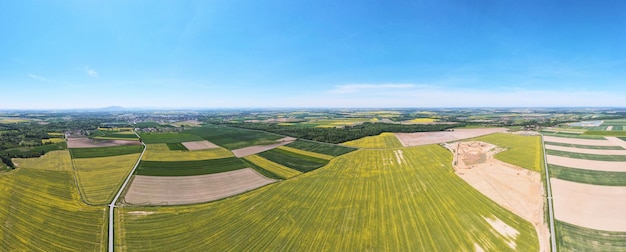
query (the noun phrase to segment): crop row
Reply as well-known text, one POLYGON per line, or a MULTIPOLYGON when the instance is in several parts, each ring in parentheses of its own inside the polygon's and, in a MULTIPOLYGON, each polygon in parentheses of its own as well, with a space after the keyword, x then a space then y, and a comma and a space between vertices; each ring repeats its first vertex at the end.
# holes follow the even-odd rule
POLYGON ((527 136, 502 133, 496 133, 471 139, 477 141, 482 141, 496 145, 502 148, 506 148, 508 150, 496 154, 495 157, 500 160, 520 167, 535 171, 542 171, 543 163, 543 155, 541 143, 541 138, 538 136, 527 136))
POLYGON ((615 232, 598 230, 582 227, 565 222, 556 220, 556 228, 557 242, 559 247, 559 251, 626 251, 626 232, 615 232))
POLYGON ((183 161, 141 161, 136 171, 136 175, 165 176, 187 176, 218 173, 245 168, 248 166, 238 158, 232 157, 226 158, 205 160, 183 161))
POLYGON ((608 155, 594 154, 578 153, 547 149, 545 154, 552 155, 566 157, 580 159, 594 160, 601 161, 626 161, 626 155, 608 155))
POLYGON ((244 158, 246 160, 270 172, 279 176, 284 179, 288 179, 301 174, 303 173, 301 172, 271 161, 256 155, 251 155, 244 158))
POLYGON ((386 132, 376 136, 370 136, 359 139, 346 142, 342 143, 342 145, 359 148, 379 149, 384 148, 397 148, 402 147, 402 145, 395 135, 396 134, 386 132))
POLYGON ((123 155, 141 153, 143 149, 143 145, 122 145, 118 146, 103 147, 87 148, 70 148, 71 157, 75 159, 86 158, 90 158, 105 157, 123 155))
POLYGON ((204 150, 192 151, 174 151, 170 150, 166 144, 147 144, 147 149, 142 159, 148 161, 180 161, 203 160, 225 158, 234 156, 231 152, 223 148, 217 148, 204 150))
POLYGON ((578 148, 585 149, 592 149, 611 150, 624 150, 624 148, 620 146, 607 146, 587 145, 583 145, 575 144, 563 143, 546 141, 545 142, 546 145, 550 145, 568 147, 578 148))
POLYGON ((182 151, 188 151, 188 149, 181 143, 166 143, 167 146, 169 150, 172 150, 177 151, 175 150, 182 151))
POLYGON ((208 126, 199 127, 186 130, 183 132, 196 135, 213 143, 224 147, 231 150, 257 145, 265 145, 270 144, 283 137, 279 135, 260 131, 237 128, 224 126, 206 125, 208 126))
POLYGON ((394 150, 360 150, 333 159, 327 167, 275 184, 264 187, 251 192, 212 203, 172 207, 135 207, 118 209, 116 223, 120 235, 117 240, 120 246, 130 251, 182 250, 243 251, 472 251, 478 248, 488 251, 539 251, 536 232, 531 224, 494 203, 451 172, 451 156, 448 151, 436 145, 402 149, 407 162, 402 164, 386 162, 395 158, 394 150), (487 222, 486 218, 499 220, 519 233, 512 238, 507 238, 487 222), (513 241, 515 250, 508 245, 507 241, 513 241))
POLYGON ((588 184, 600 185, 615 186, 626 186, 626 172, 618 172, 602 171, 579 169, 549 164, 550 176, 554 178, 576 182, 588 184))
POLYGON ((328 160, 318 158, 288 151, 283 149, 274 149, 270 150, 257 154, 258 155, 266 159, 290 168, 297 170, 301 172, 308 172, 319 168, 327 164, 328 160))
POLYGON ((166 143, 176 143, 192 141, 197 141, 204 140, 200 137, 192 134, 178 133, 143 133, 139 135, 141 136, 143 142, 147 144, 166 143))
POLYGON ((354 148, 339 145, 324 143, 298 139, 298 140, 286 145, 286 146, 302 150, 323 154, 334 156, 338 156, 357 150, 354 148))

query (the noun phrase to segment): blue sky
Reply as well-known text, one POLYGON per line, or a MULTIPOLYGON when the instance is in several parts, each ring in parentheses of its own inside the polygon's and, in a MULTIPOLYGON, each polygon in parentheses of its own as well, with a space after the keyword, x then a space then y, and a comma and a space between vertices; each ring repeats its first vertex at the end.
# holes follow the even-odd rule
POLYGON ((247 107, 452 107, 477 106, 626 106, 626 1, 236 1, 87 1, 1 1, 0 9, 0 109, 59 108, 95 108, 115 105, 127 107, 195 107, 218 108, 247 107))

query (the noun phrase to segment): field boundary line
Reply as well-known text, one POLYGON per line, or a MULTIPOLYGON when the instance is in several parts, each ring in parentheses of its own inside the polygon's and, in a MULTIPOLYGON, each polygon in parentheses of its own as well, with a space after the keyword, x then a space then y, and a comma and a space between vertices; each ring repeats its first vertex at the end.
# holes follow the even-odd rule
MULTIPOLYGON (((146 143, 141 142, 144 147, 138 159, 133 168, 113 199, 109 205, 109 220, 108 227, 109 231, 108 240, 108 252, 114 252, 114 214, 115 204, 118 200, 121 195, 124 191, 125 188, 128 184, 138 166, 141 161, 144 154, 147 148, 146 143)), ((139 135, 135 132, 134 132, 137 137, 141 139, 139 135)))
POLYGON ((543 154, 544 164, 544 168, 546 175, 546 185, 547 197, 549 213, 549 222, 551 242, 551 251, 555 252, 557 251, 556 242, 556 234, 554 226, 554 217, 553 202, 551 188, 550 179, 547 160, 543 135, 539 135, 541 136, 541 142, 543 154))

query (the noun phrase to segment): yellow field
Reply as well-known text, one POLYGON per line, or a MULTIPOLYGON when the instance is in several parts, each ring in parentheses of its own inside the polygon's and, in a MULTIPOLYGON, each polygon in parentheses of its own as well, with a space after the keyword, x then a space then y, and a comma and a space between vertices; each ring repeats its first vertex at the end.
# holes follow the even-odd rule
POLYGON ((330 159, 334 158, 334 156, 307 151, 294 148, 286 146, 281 146, 277 148, 280 149, 282 149, 287 151, 304 155, 318 158, 326 160, 330 160, 330 159))
POLYGON ((261 157, 257 155, 251 155, 243 158, 257 165, 266 170, 286 179, 302 174, 302 173, 298 171, 271 161, 261 157))
POLYGON ((98 130, 103 131, 112 131, 122 133, 122 134, 127 132, 131 134, 134 134, 134 131, 133 133, 134 128, 130 127, 125 127, 116 128, 118 127, 112 128, 105 128, 99 127, 98 130))
POLYGON ((81 158, 72 160, 77 175, 80 191, 83 196, 85 201, 91 204, 105 204, 111 201, 115 193, 119 188, 128 174, 132 169, 139 158, 140 154, 132 154, 116 156, 95 158, 81 158))
POLYGON ((432 118, 417 118, 410 120, 407 122, 416 123, 426 123, 435 122, 436 120, 432 118))
POLYGON ((42 144, 50 143, 55 144, 53 143, 65 142, 65 139, 63 138, 51 138, 49 139, 42 139, 42 144))
POLYGON ((342 143, 342 145, 360 148, 376 149, 389 148, 397 148, 402 147, 402 145, 393 133, 389 133, 385 132, 377 136, 366 137, 359 139, 342 143))
POLYGON ((68 150, 61 150, 57 151, 53 151, 49 152, 42 156, 38 158, 29 158, 25 159, 21 158, 16 158, 12 159, 13 163, 19 166, 19 168, 30 169, 50 170, 57 171, 71 171, 72 167, 70 154, 68 150))
POLYGON ((211 149, 194 151, 173 151, 168 148, 166 144, 146 144, 147 148, 142 160, 151 161, 182 161, 203 160, 225 158, 234 156, 231 152, 226 149, 220 147, 220 148, 211 149))
POLYGON ((53 132, 48 132, 48 134, 47 132, 48 136, 58 136, 62 137, 66 134, 63 133, 53 132))

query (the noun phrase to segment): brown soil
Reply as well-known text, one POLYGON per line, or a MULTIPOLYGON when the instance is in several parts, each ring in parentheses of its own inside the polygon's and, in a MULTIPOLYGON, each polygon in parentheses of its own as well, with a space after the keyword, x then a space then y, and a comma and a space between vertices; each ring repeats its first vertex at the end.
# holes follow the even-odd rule
POLYGON ((481 136, 498 132, 504 132, 508 129, 502 128, 480 128, 478 129, 454 129, 454 131, 423 132, 413 133, 395 133, 396 136, 401 143, 405 147, 449 142, 455 141, 463 139, 481 136))
POLYGON ((601 139, 596 140, 592 139, 586 139, 568 138, 560 137, 548 136, 544 136, 544 141, 571 144, 582 145, 603 146, 614 146, 616 145, 607 140, 601 139))
POLYGON ((568 147, 552 145, 546 144, 545 147, 546 149, 562 151, 577 153, 591 154, 606 155, 626 155, 626 150, 613 150, 591 149, 587 149, 572 147, 568 147))
POLYGON ((247 168, 238 170, 214 174, 191 176, 150 176, 136 175, 133 180, 124 198, 126 203, 140 205, 174 205, 198 203, 211 201, 224 198, 242 193, 277 181, 264 177, 251 168, 247 168))
POLYGON ((502 150, 491 144, 473 141, 471 142, 458 142, 444 145, 455 154, 453 164, 456 174, 473 187, 503 207, 532 223, 538 234, 540 245, 540 251, 549 251, 549 230, 544 221, 544 192, 540 173, 524 169, 498 160, 493 157, 496 153, 502 150))
POLYGON ((220 148, 219 146, 210 142, 206 140, 202 141, 184 142, 181 143, 190 151, 199 150, 212 149, 216 148, 220 148))
POLYGON ((94 140, 87 138, 67 138, 67 144, 68 148, 83 148, 104 147, 124 145, 140 145, 141 143, 137 140, 94 140))
POLYGON ((613 137, 608 137, 608 136, 604 138, 606 139, 612 143, 616 146, 620 146, 625 149, 626 149, 626 143, 625 141, 620 139, 621 138, 613 137))
POLYGON ((288 137, 287 137, 276 140, 277 143, 268 145, 262 145, 252 146, 234 150, 232 150, 233 154, 237 157, 243 157, 256 154, 262 152, 273 149, 277 147, 285 145, 290 143, 296 140, 296 138, 288 137))
POLYGON ((623 197, 626 195, 626 187, 612 186, 599 186, 573 182, 551 178, 551 184, 556 218, 562 221, 589 228, 608 231, 618 231, 622 232, 626 231, 626 218, 623 217, 626 212, 626 202, 623 197))
POLYGON ((565 157, 551 155, 547 155, 547 162, 550 164, 556 165, 573 168, 591 170, 605 171, 626 172, 626 162, 602 161, 591 160, 581 159, 577 159, 565 157))

